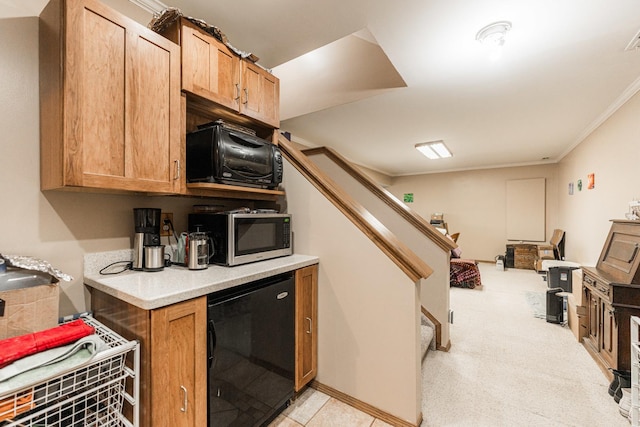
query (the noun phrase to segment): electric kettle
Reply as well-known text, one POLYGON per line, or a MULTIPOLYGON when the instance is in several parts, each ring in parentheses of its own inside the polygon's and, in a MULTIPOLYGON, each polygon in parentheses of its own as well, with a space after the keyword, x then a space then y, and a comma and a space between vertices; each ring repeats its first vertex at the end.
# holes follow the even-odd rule
POLYGON ((191 270, 196 270, 205 269, 208 267, 209 257, 209 240, 210 240, 204 232, 193 232, 188 234, 188 268, 191 270))

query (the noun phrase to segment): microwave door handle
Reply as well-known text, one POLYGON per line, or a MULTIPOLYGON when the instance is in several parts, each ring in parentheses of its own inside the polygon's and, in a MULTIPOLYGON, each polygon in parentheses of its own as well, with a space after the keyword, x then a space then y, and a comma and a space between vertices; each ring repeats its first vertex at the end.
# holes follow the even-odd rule
POLYGON ((211 368, 215 359, 214 354, 215 346, 216 348, 217 338, 215 330, 215 326, 213 320, 209 320, 208 325, 208 367, 211 368))

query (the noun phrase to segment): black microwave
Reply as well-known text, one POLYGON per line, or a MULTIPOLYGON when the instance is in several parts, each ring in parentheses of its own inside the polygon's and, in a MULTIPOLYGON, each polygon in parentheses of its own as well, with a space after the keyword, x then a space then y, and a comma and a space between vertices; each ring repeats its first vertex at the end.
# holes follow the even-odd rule
POLYGON ((276 188, 282 181, 283 168, 281 152, 278 147, 268 141, 253 135, 236 130, 215 122, 186 135, 186 168, 187 182, 199 182, 220 183, 262 188, 276 188))
POLYGON ((291 214, 274 213, 191 213, 188 219, 188 226, 190 231, 204 231, 213 241, 213 253, 210 259, 211 263, 228 266, 232 266, 279 257, 293 254, 292 243, 291 214))

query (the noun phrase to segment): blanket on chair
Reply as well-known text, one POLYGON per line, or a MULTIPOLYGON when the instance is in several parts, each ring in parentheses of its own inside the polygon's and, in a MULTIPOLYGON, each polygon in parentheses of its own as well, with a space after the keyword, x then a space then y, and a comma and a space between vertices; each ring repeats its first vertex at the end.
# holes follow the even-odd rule
POLYGON ((481 286, 481 281, 480 272, 476 261, 474 260, 452 258, 450 261, 450 286, 466 288, 472 289, 481 286))

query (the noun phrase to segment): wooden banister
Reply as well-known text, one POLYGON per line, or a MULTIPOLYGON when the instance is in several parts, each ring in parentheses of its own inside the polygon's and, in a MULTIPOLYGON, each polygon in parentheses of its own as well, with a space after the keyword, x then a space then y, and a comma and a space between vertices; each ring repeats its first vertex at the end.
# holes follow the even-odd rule
POLYGON ((349 161, 334 150, 328 147, 319 147, 301 151, 308 156, 319 154, 324 154, 344 170, 377 197, 390 207, 415 228, 443 250, 449 251, 457 247, 456 243, 445 236, 423 218, 411 209, 357 168, 349 161))
POLYGON ((280 134, 278 143, 284 157, 315 187, 395 263, 413 282, 427 278, 434 272, 431 268, 392 233, 377 219, 343 190, 288 140, 280 134))
POLYGON ((445 346, 442 345, 442 325, 440 321, 434 316, 423 306, 421 306, 421 312, 433 323, 434 327, 434 337, 437 350, 442 351, 448 351, 450 343, 445 346))

